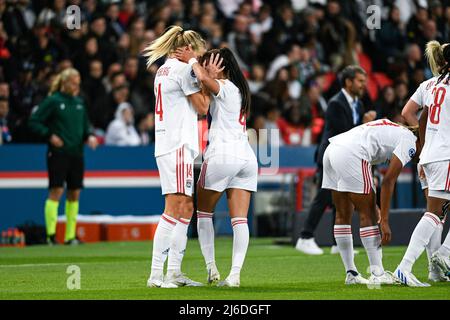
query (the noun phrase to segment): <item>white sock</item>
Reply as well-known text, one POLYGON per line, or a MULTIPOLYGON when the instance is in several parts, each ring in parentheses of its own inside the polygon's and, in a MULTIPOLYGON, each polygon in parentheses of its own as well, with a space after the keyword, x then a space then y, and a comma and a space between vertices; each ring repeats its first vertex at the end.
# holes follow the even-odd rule
POLYGON ((351 225, 334 225, 334 236, 336 240, 337 245, 339 249, 340 255, 345 267, 346 271, 347 272, 351 270, 357 272, 358 272, 354 262, 353 238, 351 230, 351 225))
POLYGON ((442 241, 443 225, 441 222, 436 228, 436 229, 432 235, 428 244, 426 247, 426 250, 429 263, 430 264, 431 257, 441 246, 442 241))
POLYGON ((363 245, 367 253, 370 265, 370 273, 379 276, 384 274, 384 270, 382 262, 382 258, 381 237, 379 229, 377 225, 376 226, 372 226, 360 228, 360 237, 363 245))
POLYGON ((412 271, 412 267, 415 262, 420 256, 425 249, 429 242, 433 234, 440 223, 439 217, 432 213, 426 212, 421 219, 414 230, 409 243, 408 247, 404 256, 399 266, 402 270, 410 272, 412 271))
POLYGON ((247 222, 247 218, 232 218, 231 221, 233 229, 233 242, 232 265, 230 275, 239 275, 244 262, 249 242, 249 230, 247 222))
POLYGON ((215 263, 214 236, 215 236, 214 232, 214 228, 212 219, 213 217, 213 213, 201 212, 203 211, 197 211, 197 224, 198 238, 203 256, 204 256, 205 262, 207 266, 215 263))
MULTIPOLYGON (((448 232, 446 237, 444 241, 438 250, 437 250, 440 255, 446 258, 448 258, 450 255, 450 232, 448 232)), ((443 228, 443 224, 441 224, 441 229, 443 228)))
POLYGON ((161 279, 163 275, 164 264, 168 255, 169 251, 171 235, 174 228, 176 224, 176 219, 166 214, 162 214, 155 232, 153 243, 152 258, 152 262, 151 273, 150 278, 155 279, 161 279))
POLYGON ((167 273, 169 277, 174 274, 178 274, 181 273, 181 266, 184 255, 186 249, 187 241, 187 233, 190 221, 189 219, 180 218, 177 223, 173 230, 170 245, 170 249, 168 257, 168 262, 167 273))

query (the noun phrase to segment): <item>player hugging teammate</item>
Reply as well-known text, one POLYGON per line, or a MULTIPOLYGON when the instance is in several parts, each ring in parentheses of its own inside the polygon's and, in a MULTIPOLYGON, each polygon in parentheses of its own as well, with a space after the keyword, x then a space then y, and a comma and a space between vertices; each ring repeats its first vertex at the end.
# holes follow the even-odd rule
POLYGON ((214 232, 212 224, 212 217, 215 206, 224 190, 227 194, 234 235, 232 268, 229 276, 218 285, 236 287, 240 285, 240 273, 245 257, 249 241, 247 218, 251 192, 256 191, 258 168, 256 158, 249 144, 246 129, 246 119, 250 106, 250 93, 246 82, 231 51, 224 49, 207 52, 203 57, 203 67, 196 61, 205 51, 205 42, 196 32, 172 26, 164 34, 149 45, 144 54, 148 59, 148 67, 160 57, 167 57, 165 63, 158 69, 155 79, 155 94, 156 98, 155 115, 155 155, 161 180, 162 192, 165 197, 165 210, 160 220, 154 237, 151 273, 147 283, 148 287, 176 288, 182 286, 198 286, 203 285, 190 279, 181 272, 181 262, 186 248, 187 232, 193 209, 192 193, 193 189, 193 168, 194 160, 199 153, 197 114, 208 114, 209 130, 209 140, 204 162, 198 184, 198 226, 200 245, 207 264, 208 282, 218 281, 220 277, 214 261, 214 232), (163 276, 164 263, 168 256, 167 276, 163 276))

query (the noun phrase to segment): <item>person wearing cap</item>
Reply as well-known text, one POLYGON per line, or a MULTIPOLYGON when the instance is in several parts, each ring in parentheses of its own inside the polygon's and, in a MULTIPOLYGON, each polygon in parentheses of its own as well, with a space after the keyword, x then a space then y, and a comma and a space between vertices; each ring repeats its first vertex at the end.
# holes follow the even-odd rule
POLYGON ((47 242, 51 245, 56 244, 55 237, 59 202, 64 190, 65 185, 67 185, 67 198, 65 210, 66 218, 65 244, 80 244, 76 236, 76 222, 78 213, 80 192, 83 187, 84 165, 83 153, 85 141, 94 150, 97 146, 97 139, 92 133, 84 101, 79 97, 80 85, 80 75, 76 69, 69 68, 57 75, 50 89, 49 96, 33 109, 29 122, 29 126, 32 132, 48 141, 47 163, 49 182, 49 192, 45 207, 45 218, 47 234, 47 242))

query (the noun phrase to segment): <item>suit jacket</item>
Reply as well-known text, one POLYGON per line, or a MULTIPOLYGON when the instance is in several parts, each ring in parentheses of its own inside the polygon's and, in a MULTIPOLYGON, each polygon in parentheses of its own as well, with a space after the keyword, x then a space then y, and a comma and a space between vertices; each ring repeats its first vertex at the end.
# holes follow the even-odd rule
POLYGON ((328 139, 334 136, 347 131, 358 125, 362 124, 363 114, 364 116, 364 109, 360 98, 358 101, 359 105, 359 121, 355 126, 353 123, 352 109, 341 89, 339 92, 330 99, 325 115, 325 126, 321 141, 316 152, 316 162, 318 166, 322 166, 323 155, 329 143, 328 139))

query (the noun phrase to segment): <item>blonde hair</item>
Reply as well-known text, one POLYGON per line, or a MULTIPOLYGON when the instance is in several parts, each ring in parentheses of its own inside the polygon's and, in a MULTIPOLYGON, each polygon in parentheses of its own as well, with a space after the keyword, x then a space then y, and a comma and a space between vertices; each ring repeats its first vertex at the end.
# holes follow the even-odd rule
POLYGON ((76 69, 72 68, 67 68, 58 74, 52 83, 49 91, 49 95, 51 95, 56 92, 61 91, 63 83, 73 76, 80 76, 79 72, 76 69))
POLYGON ((205 40, 196 32, 191 30, 185 30, 178 26, 170 26, 161 36, 150 43, 142 52, 143 56, 147 58, 147 68, 149 68, 154 62, 160 58, 165 56, 175 51, 177 48, 189 45, 191 45, 194 51, 199 51, 206 46, 205 40))
POLYGON ((446 44, 442 45, 438 42, 438 41, 434 40, 433 41, 429 41, 426 45, 426 47, 425 54, 429 64, 431 70, 434 76, 438 76, 438 75, 442 74, 442 72, 444 67, 447 63, 444 56, 444 50, 443 50, 446 44))

